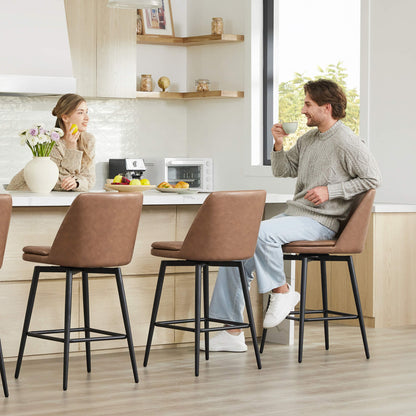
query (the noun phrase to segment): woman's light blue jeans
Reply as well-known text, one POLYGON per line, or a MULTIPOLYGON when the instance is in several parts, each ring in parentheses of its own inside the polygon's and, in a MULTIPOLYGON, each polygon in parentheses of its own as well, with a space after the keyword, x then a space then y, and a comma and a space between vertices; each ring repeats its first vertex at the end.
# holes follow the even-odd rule
MULTIPOLYGON (((254 271, 257 278, 259 293, 266 293, 277 287, 283 286, 286 282, 286 277, 284 271, 284 265, 283 254, 281 246, 287 243, 300 240, 332 240, 336 233, 318 222, 308 217, 292 216, 281 214, 261 223, 254 257, 243 261, 244 273, 249 286, 254 277, 254 271)), ((210 317, 220 319, 242 322, 245 305, 238 268, 234 267, 220 267, 215 286, 210 306, 210 317)))

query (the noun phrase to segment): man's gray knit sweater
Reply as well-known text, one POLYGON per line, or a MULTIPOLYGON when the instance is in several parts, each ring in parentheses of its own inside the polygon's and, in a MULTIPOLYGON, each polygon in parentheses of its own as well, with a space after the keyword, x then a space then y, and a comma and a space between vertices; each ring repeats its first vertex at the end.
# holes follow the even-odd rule
POLYGON ((334 231, 338 231, 341 222, 347 218, 352 205, 354 196, 372 188, 379 186, 382 177, 376 162, 365 143, 339 120, 327 131, 322 133, 317 129, 311 130, 298 139, 297 143, 288 151, 271 151, 272 170, 275 177, 298 177, 293 200, 288 202, 288 207, 285 213, 289 215, 310 217, 334 231), (318 186, 328 186, 329 200, 317 206, 304 198, 307 191, 318 186))

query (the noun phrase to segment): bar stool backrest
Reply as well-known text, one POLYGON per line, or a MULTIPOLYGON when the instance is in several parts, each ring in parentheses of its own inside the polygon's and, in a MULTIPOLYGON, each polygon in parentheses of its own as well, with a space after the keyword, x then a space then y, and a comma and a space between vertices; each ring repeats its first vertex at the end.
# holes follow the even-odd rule
POLYGON ((204 203, 200 208, 186 236, 181 249, 181 257, 188 260, 209 261, 224 261, 241 260, 252 257, 255 249, 260 225, 263 214, 266 195, 266 190, 253 190, 251 191, 224 191, 214 192, 207 197, 204 203))
POLYGON ((59 229, 52 245, 49 257, 51 263, 69 267, 91 268, 96 267, 118 267, 129 263, 132 257, 142 208, 143 197, 142 193, 86 193, 80 195, 74 200, 59 229))
POLYGON ((0 267, 2 266, 3 262, 4 255, 6 243, 9 227, 12 209, 12 197, 8 194, 0 194, 0 267))
POLYGON ((359 195, 355 199, 351 214, 335 245, 335 247, 332 253, 361 253, 365 243, 371 216, 372 209, 376 191, 371 189, 366 192, 359 195))

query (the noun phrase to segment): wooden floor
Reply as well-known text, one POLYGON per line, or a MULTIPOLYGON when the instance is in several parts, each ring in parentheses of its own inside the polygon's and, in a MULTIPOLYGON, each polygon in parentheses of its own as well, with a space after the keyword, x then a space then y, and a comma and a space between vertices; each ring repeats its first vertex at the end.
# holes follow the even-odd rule
POLYGON ((143 351, 137 350, 140 383, 134 384, 127 351, 93 355, 93 371, 88 375, 85 370, 84 357, 71 356, 68 392, 62 392, 62 361, 60 357, 24 361, 19 380, 13 379, 14 361, 6 362, 10 394, 9 398, 0 397, 0 416, 40 415, 94 415, 98 416, 115 415, 246 415, 371 416, 403 416, 416 414, 416 327, 393 329, 368 329, 371 360, 365 360, 359 329, 355 327, 330 326, 330 351, 324 351, 321 327, 309 323, 305 333, 304 361, 301 365, 297 361, 297 347, 267 344, 262 356, 263 370, 257 369, 251 344, 247 353, 212 353, 208 363, 201 354, 200 377, 193 376, 193 346, 151 351, 148 368, 142 368, 143 351))

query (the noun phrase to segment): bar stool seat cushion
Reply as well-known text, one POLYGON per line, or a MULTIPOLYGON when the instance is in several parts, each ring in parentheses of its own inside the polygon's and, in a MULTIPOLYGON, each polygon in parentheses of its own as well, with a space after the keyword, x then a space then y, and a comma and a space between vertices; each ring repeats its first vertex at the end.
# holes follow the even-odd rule
POLYGON ((336 245, 336 240, 329 240, 309 241, 305 241, 302 240, 289 243, 282 246, 283 253, 295 253, 299 254, 303 253, 326 254, 333 253, 336 245))
POLYGON ((51 264, 50 259, 49 261, 49 256, 51 249, 51 247, 45 246, 25 246, 23 249, 23 257, 22 255, 23 260, 33 262, 37 262, 47 264, 51 264))
POLYGON ((151 253, 152 255, 160 257, 173 258, 179 258, 177 259, 183 258, 181 255, 181 250, 183 245, 183 241, 158 241, 152 243, 151 248, 152 246, 151 253))

